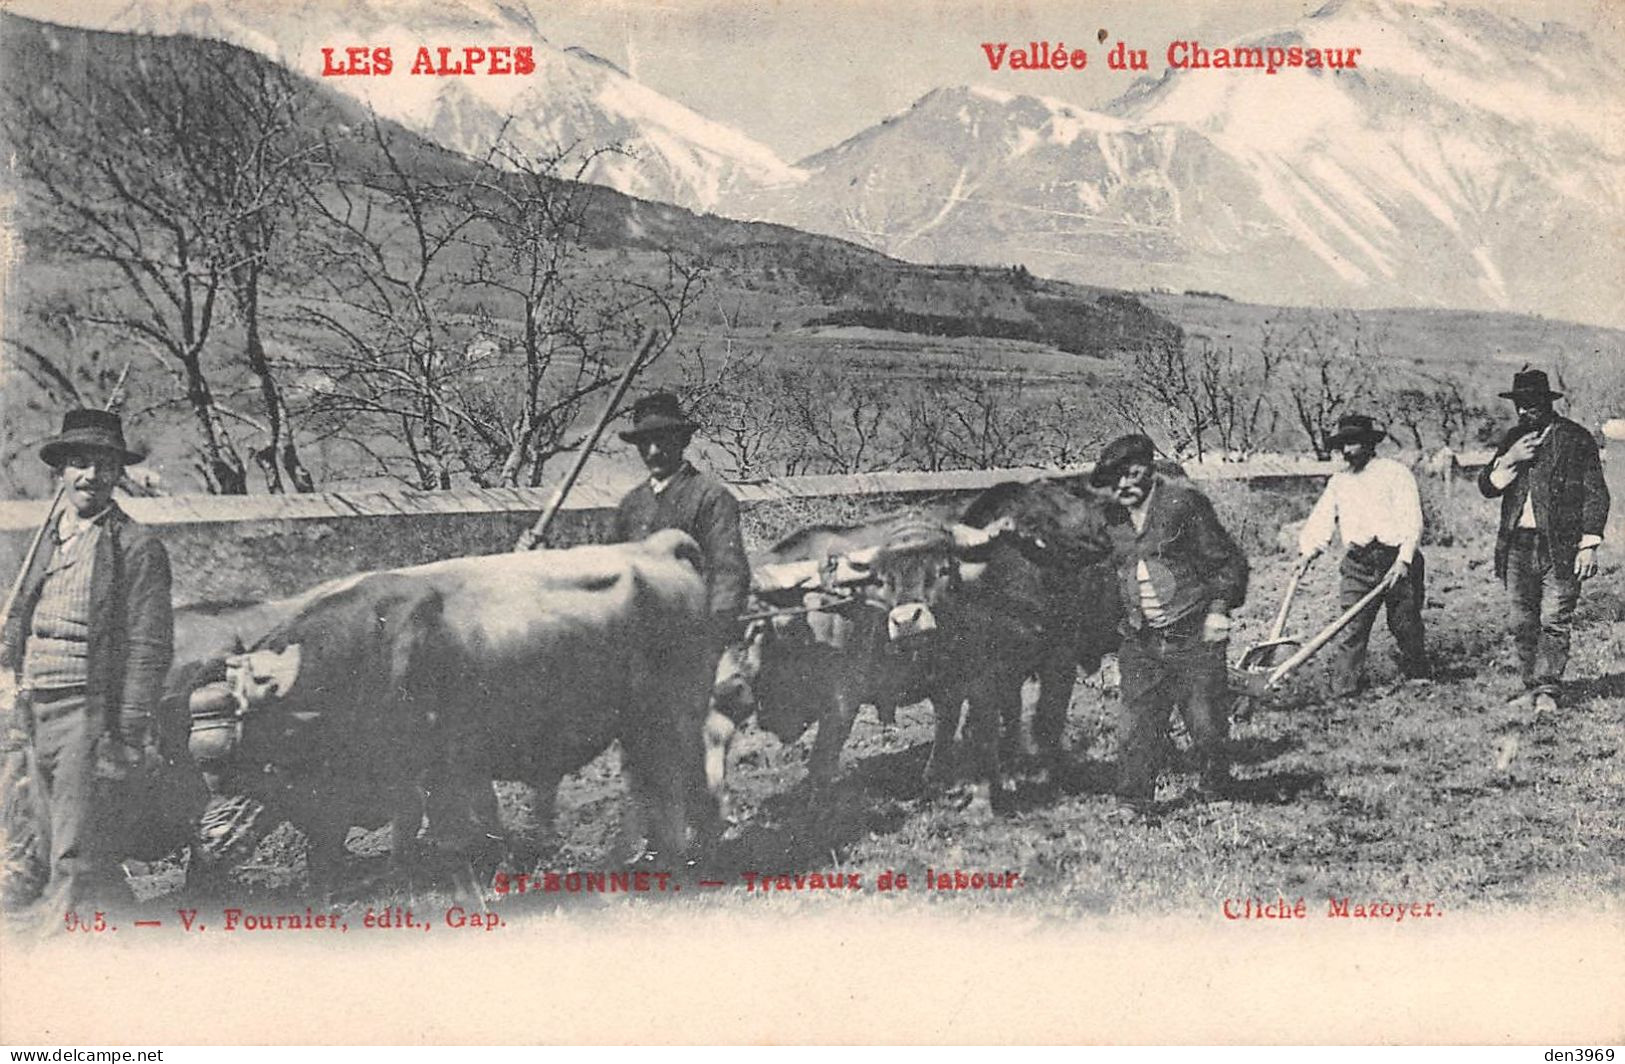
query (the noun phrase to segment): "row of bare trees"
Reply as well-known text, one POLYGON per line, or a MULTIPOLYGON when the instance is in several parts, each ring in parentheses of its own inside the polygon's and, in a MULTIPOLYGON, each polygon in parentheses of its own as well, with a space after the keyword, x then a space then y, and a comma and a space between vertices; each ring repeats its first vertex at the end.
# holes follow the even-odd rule
POLYGON ((1127 430, 1145 431, 1168 456, 1182 460, 1299 450, 1330 457, 1328 440, 1342 414, 1374 413, 1404 447, 1464 449, 1483 443, 1497 424, 1495 412, 1461 382, 1385 360, 1382 333, 1354 311, 1267 322, 1254 343, 1219 342, 1208 336, 1161 336, 1124 354, 1122 373, 1100 385, 1073 377, 1041 380, 969 365, 939 367, 914 376, 880 376, 813 365, 771 362, 757 351, 727 340, 718 355, 699 351, 685 368, 684 388, 722 472, 741 479, 777 475, 1075 465, 1092 459, 1105 439, 1127 430))
POLYGON ((1446 375, 1398 366, 1384 354, 1384 332, 1355 311, 1341 311, 1268 321, 1253 345, 1204 336, 1163 337, 1130 353, 1125 374, 1105 390, 1106 407, 1116 419, 1149 434, 1171 457, 1201 459, 1209 455, 1246 455, 1267 450, 1306 449, 1322 460, 1330 456, 1329 439, 1340 416, 1354 412, 1374 414, 1396 440, 1420 450, 1441 446, 1461 449, 1481 443, 1495 422, 1495 413, 1458 381, 1446 375))
POLYGON ((3 134, 34 205, 21 229, 38 256, 55 267, 32 284, 6 337, 15 363, 52 407, 82 401, 97 387, 85 367, 133 359, 146 414, 181 414, 190 425, 198 477, 211 493, 242 494, 255 482, 271 492, 315 490, 310 450, 320 444, 324 473, 388 475, 419 488, 537 484, 548 460, 581 444, 572 429, 583 404, 612 385, 637 333, 655 328, 663 338, 649 364, 672 347, 705 280, 703 267, 668 254, 614 277, 596 272, 587 253, 592 187, 574 182, 596 155, 577 151, 525 152, 499 137, 489 157, 479 163, 445 154, 377 117, 341 113, 299 78, 237 49, 144 38, 91 44, 105 51, 52 77, 6 76, 3 134))
POLYGON ((741 480, 778 475, 857 473, 899 469, 933 471, 1024 466, 1065 466, 1087 461, 1104 439, 1103 427, 1068 389, 1007 374, 981 372, 969 367, 941 367, 917 377, 874 376, 815 365, 769 365, 759 353, 735 351, 730 344, 718 355, 698 351, 685 367, 683 391, 724 474, 741 480))

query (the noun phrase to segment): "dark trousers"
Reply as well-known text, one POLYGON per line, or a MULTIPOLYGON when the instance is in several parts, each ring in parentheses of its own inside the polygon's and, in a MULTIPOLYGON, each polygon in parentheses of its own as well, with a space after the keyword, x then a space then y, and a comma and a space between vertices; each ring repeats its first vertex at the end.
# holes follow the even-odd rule
POLYGON ((1142 628, 1125 635, 1118 657, 1121 680, 1122 718, 1120 739, 1118 794, 1134 800, 1148 801, 1153 797, 1172 708, 1179 704, 1200 761, 1204 786, 1215 786, 1228 778, 1228 762, 1224 744, 1227 734, 1227 701, 1226 642, 1204 642, 1201 638, 1204 615, 1199 612, 1164 629, 1142 628))
POLYGON ((41 903, 46 920, 60 920, 67 911, 94 903, 118 900, 115 890, 122 891, 122 875, 109 852, 107 824, 114 811, 113 781, 99 778, 97 744, 104 731, 104 721, 94 718, 82 689, 71 692, 28 692, 32 722, 28 752, 28 771, 34 801, 39 857, 47 863, 50 877, 41 903))
MULTIPOLYGON (((1386 606, 1388 626, 1395 639, 1401 672, 1408 677, 1427 677, 1430 672, 1421 611, 1425 594, 1425 562, 1420 550, 1414 556, 1408 573, 1352 620, 1336 637, 1336 654, 1332 667, 1332 694, 1345 695, 1357 692, 1363 685, 1369 637, 1380 608, 1386 606)), ((1341 563, 1339 598, 1343 611, 1354 605, 1382 581, 1396 560, 1399 549, 1376 542, 1360 547, 1350 547, 1341 563)))
POLYGON ((1506 584, 1510 601, 1510 622, 1519 657, 1521 675, 1525 687, 1537 693, 1557 694, 1569 654, 1573 618, 1582 585, 1571 566, 1565 571, 1554 565, 1547 536, 1538 530, 1518 530, 1514 534, 1507 560, 1506 584))

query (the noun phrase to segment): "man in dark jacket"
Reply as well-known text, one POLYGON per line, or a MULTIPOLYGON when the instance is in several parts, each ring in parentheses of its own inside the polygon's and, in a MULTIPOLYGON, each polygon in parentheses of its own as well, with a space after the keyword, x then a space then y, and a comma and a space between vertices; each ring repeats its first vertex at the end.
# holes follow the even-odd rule
POLYGON ((1090 481, 1097 487, 1114 487, 1116 504, 1108 510, 1108 530, 1112 538, 1124 615, 1119 661, 1122 691, 1118 794, 1142 813, 1150 810, 1170 712, 1180 704, 1201 765, 1201 789, 1205 796, 1221 796, 1230 780, 1225 748, 1227 712, 1227 650, 1231 611, 1243 604, 1250 570, 1244 554, 1220 523, 1208 499, 1191 486, 1163 478, 1154 471, 1152 442, 1141 434, 1116 439, 1105 448, 1090 481))
POLYGON ((1562 395, 1551 389, 1544 371, 1527 370, 1516 373, 1512 390, 1500 395, 1513 401, 1519 422, 1503 436, 1492 462, 1482 470, 1478 483, 1483 495, 1502 499, 1495 559, 1495 573, 1510 592, 1512 630, 1517 647, 1525 693, 1518 697, 1532 699, 1537 713, 1554 711, 1570 648, 1572 621, 1582 582, 1597 572, 1596 554, 1606 523, 1610 502, 1596 441, 1583 426, 1555 414, 1552 403, 1562 395))
MULTIPOLYGON (((711 668, 715 671, 729 645, 740 637, 738 618, 744 611, 750 588, 751 570, 743 545, 737 500, 721 481, 694 468, 683 456, 698 425, 685 416, 675 395, 661 392, 648 395, 633 406, 633 427, 619 435, 636 446, 650 477, 624 497, 617 510, 614 532, 617 541, 639 540, 660 529, 675 528, 692 535, 702 550, 709 599, 711 668)), ((723 699, 720 710, 715 699, 704 726, 707 780, 722 808, 727 800, 722 792, 729 747, 739 724, 752 707, 753 699, 723 699)))
POLYGON ((613 534, 618 542, 638 540, 662 529, 679 529, 694 537, 703 552, 714 640, 718 651, 736 636, 737 618, 743 611, 750 588, 750 569, 743 545, 737 500, 721 481, 696 469, 682 456, 698 426, 683 415, 675 395, 657 392, 636 402, 633 412, 633 427, 619 435, 636 446, 650 477, 626 495, 617 509, 613 534))
POLYGON ((61 433, 42 444, 40 456, 55 469, 62 485, 62 503, 49 525, 0 638, 0 666, 14 672, 19 691, 12 724, 26 745, 40 853, 50 864, 43 911, 47 921, 60 921, 79 906, 116 897, 123 889, 118 864, 125 784, 158 764, 155 712, 172 655, 171 576, 166 548, 111 501, 124 466, 142 457, 125 446, 120 419, 115 414, 88 409, 67 412, 61 433))

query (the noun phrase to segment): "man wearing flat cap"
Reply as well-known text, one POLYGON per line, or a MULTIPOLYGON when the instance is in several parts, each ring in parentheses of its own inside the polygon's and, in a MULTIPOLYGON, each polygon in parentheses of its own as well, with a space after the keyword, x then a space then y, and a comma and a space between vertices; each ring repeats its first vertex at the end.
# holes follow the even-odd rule
POLYGON ((1340 606, 1347 610, 1384 582, 1389 588, 1338 634, 1336 658, 1332 667, 1332 696, 1350 696, 1361 689, 1369 637, 1380 605, 1386 606, 1388 625, 1397 643, 1401 672, 1408 678, 1424 679, 1430 675, 1421 610, 1424 600, 1424 560, 1419 548, 1423 527, 1420 493, 1413 473, 1399 462, 1375 455, 1375 448, 1388 435, 1368 416, 1355 414, 1342 416, 1328 443, 1339 450, 1348 468, 1333 474, 1299 534, 1300 556, 1307 562, 1328 547, 1335 527, 1346 548, 1340 567, 1340 606))
POLYGON ((650 476, 625 496, 618 507, 614 529, 616 541, 636 541, 662 529, 680 529, 696 539, 704 556, 714 647, 717 653, 736 636, 737 618, 743 611, 750 588, 750 569, 743 545, 737 500, 721 481, 696 469, 683 455, 698 425, 683 414, 676 395, 659 391, 634 403, 632 428, 618 434, 624 440, 635 445, 650 476))
POLYGON ((168 555, 159 541, 120 509, 111 496, 125 466, 143 457, 126 446, 119 416, 99 410, 77 410, 66 413, 61 432, 41 445, 40 455, 60 479, 62 504, 50 520, 0 638, 0 666, 14 672, 20 692, 13 722, 25 736, 40 852, 50 863, 43 911, 48 922, 77 907, 122 895, 123 884, 117 861, 120 786, 157 762, 156 709, 172 654, 171 575, 168 555))
POLYGON ((1142 435, 1129 435, 1108 443, 1091 476, 1091 486, 1114 491, 1115 504, 1108 507, 1108 531, 1112 539, 1124 616, 1119 662, 1122 696, 1118 793, 1136 811, 1150 813, 1171 709, 1180 704, 1200 762, 1202 795, 1221 797, 1230 782, 1226 727, 1228 717, 1226 656, 1231 611, 1243 604, 1250 570, 1244 554, 1219 521, 1208 499, 1188 484, 1164 478, 1155 472, 1152 440, 1142 435))
POLYGON ((1531 699, 1538 714, 1555 710, 1570 647, 1572 620, 1583 580, 1594 576, 1610 503, 1595 439, 1584 427, 1555 413, 1553 403, 1561 394, 1551 389, 1544 371, 1526 369, 1515 374, 1512 390, 1500 394, 1513 402, 1519 422, 1502 437, 1492 462, 1482 470, 1478 483, 1483 496, 1502 498, 1494 562, 1496 575, 1507 587, 1511 604, 1511 626, 1518 653, 1525 698, 1531 699))

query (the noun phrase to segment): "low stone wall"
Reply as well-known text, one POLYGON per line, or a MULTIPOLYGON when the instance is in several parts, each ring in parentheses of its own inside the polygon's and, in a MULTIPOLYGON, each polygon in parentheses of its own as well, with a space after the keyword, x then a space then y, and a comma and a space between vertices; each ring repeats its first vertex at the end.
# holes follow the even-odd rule
MULTIPOLYGON (((323 581, 360 571, 400 567, 444 558, 506 552, 549 502, 547 489, 469 490, 442 492, 375 492, 247 496, 178 496, 120 501, 135 519, 153 528, 168 548, 174 569, 176 606, 232 602, 292 595, 323 581)), ((807 521, 847 520, 888 509, 962 501, 997 483, 1046 477, 1074 478, 1088 474, 1088 466, 1057 471, 1032 469, 791 477, 733 484, 742 506, 748 547, 759 548, 807 521)), ((608 539, 615 504, 629 485, 582 484, 572 491, 550 532, 549 543, 559 547, 608 539)), ((1192 479, 1244 481, 1253 489, 1312 491, 1332 470, 1332 464, 1282 460, 1259 463, 1225 463, 1189 467, 1192 479)), ((0 570, 9 588, 29 542, 45 515, 45 501, 0 501, 0 570)))

